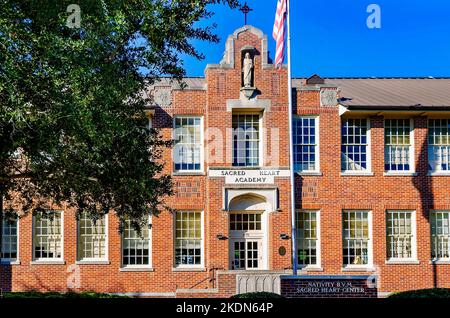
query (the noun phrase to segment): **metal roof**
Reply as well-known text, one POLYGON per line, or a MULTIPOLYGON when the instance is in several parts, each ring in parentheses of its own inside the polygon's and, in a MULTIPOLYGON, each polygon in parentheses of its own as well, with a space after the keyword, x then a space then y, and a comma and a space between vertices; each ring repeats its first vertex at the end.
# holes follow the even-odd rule
POLYGON ((325 78, 325 85, 330 85, 337 86, 340 90, 340 103, 345 106, 365 106, 386 108, 398 106, 403 107, 407 107, 416 106, 413 108, 428 107, 450 107, 450 78, 325 78))

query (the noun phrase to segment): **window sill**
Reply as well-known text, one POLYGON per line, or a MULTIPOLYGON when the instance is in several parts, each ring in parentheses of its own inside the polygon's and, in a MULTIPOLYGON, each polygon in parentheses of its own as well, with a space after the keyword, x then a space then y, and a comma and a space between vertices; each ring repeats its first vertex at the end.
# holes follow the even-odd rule
POLYGON ((302 171, 297 171, 296 174, 302 176, 323 176, 323 173, 319 171, 317 172, 313 171, 309 172, 308 171, 300 172, 302 171))
POLYGON ((349 171, 347 172, 341 172, 340 175, 344 177, 347 176, 374 176, 374 173, 372 172, 357 172, 349 171))
POLYGON ((121 272, 154 272, 154 268, 150 267, 122 267, 118 270, 121 272))
POLYGON ((430 260, 430 262, 428 263, 435 265, 450 265, 450 259, 437 259, 435 260, 430 260))
POLYGON ((206 270, 206 268, 202 267, 174 267, 176 268, 172 268, 172 272, 205 272, 206 270))
POLYGON ((19 265, 22 263, 18 260, 14 261, 1 260, 3 261, 0 261, 0 265, 19 265))
POLYGON ((392 265, 415 265, 420 264, 420 261, 418 260, 410 259, 407 259, 403 260, 387 260, 386 259, 385 264, 392 265))
POLYGON ((429 172, 428 171, 427 176, 448 176, 446 177, 450 176, 450 171, 448 172, 438 171, 434 171, 436 172, 429 172))
POLYGON ((205 176, 206 174, 205 172, 201 171, 196 172, 196 171, 188 171, 184 172, 172 172, 172 175, 175 176, 205 176))
POLYGON ((76 263, 74 264, 78 265, 109 265, 110 263, 110 261, 106 260, 82 260, 74 262, 76 263))
POLYGON ((403 176, 418 176, 418 173, 414 172, 385 172, 384 171, 383 176, 390 176, 394 177, 403 176))
POLYGON ((303 267, 299 266, 299 271, 314 272, 322 272, 324 271, 322 267, 316 266, 309 266, 303 267))
POLYGON ((64 265, 67 263, 63 260, 37 260, 36 261, 32 261, 31 260, 30 265, 64 265))
POLYGON ((345 267, 341 268, 341 271, 344 272, 374 272, 375 270, 375 268, 371 266, 351 266, 349 267, 345 267))

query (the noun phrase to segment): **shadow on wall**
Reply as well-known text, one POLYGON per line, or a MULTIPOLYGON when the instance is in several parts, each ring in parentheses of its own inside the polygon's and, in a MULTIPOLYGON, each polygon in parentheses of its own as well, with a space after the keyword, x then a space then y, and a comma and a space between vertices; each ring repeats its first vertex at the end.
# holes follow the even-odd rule
MULTIPOLYGON (((432 177, 427 176, 428 170, 428 132, 427 127, 428 127, 426 118, 420 118, 420 126, 415 128, 420 128, 426 131, 425 137, 422 144, 417 164, 417 169, 418 175, 413 178, 413 182, 414 186, 418 191, 420 195, 421 206, 421 210, 423 215, 425 219, 427 219, 429 224, 431 224, 430 214, 430 210, 434 208, 434 199, 432 187, 432 177)), ((436 288, 438 287, 438 281, 436 264, 433 262, 433 287, 436 288)))
POLYGON ((8 292, 12 291, 12 266, 8 264, 0 264, 0 286, 1 292, 8 292))

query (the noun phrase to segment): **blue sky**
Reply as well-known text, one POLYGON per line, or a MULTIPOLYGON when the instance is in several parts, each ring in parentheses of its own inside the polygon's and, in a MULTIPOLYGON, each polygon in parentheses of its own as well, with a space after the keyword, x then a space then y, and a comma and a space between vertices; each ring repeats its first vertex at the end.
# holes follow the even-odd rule
MULTIPOLYGON (((292 71, 294 77, 309 76, 316 73, 325 77, 408 77, 421 76, 450 77, 450 0, 444 0, 323 0, 319 1, 303 0, 291 0, 292 71), (368 29, 366 22, 370 14, 366 12, 369 4, 377 4, 381 9, 381 29, 368 29)), ((184 56, 184 63, 188 76, 203 76, 206 63, 218 63, 222 57, 227 36, 236 29, 244 25, 244 17, 240 11, 230 9, 224 6, 215 5, 210 7, 215 13, 214 18, 200 22, 201 26, 217 23, 216 33, 221 37, 220 43, 216 44, 194 41, 194 45, 207 57, 202 61, 184 56)), ((268 35, 270 55, 273 59, 275 43, 271 36, 276 5, 276 0, 248 0, 248 5, 254 9, 248 16, 248 23, 260 28, 268 35)))

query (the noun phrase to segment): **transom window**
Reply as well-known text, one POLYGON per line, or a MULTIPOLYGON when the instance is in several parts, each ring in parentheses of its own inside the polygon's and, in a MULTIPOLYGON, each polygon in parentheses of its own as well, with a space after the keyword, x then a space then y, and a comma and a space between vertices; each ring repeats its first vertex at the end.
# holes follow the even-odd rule
POLYGON ((62 247, 63 243, 62 230, 62 211, 47 211, 43 212, 39 212, 34 215, 34 260, 57 260, 62 258, 62 247))
POLYGON ((388 211, 387 216, 387 243, 388 245, 387 250, 389 259, 408 259, 415 258, 414 241, 413 212, 409 211, 388 211))
POLYGON ((432 255, 431 255, 433 259, 450 259, 450 211, 432 211, 430 220, 431 226, 432 255))
POLYGON ((429 171, 445 171, 450 172, 450 119, 434 119, 429 121, 428 145, 429 167, 429 171))
POLYGON ((94 222, 87 214, 82 214, 78 223, 78 231, 79 235, 78 240, 78 260, 86 260, 107 259, 107 245, 106 222, 106 215, 94 222))
POLYGON ((410 119, 385 119, 385 171, 407 171, 411 170, 411 126, 410 119))
POLYGON ((318 212, 314 211, 297 211, 296 218, 297 242, 297 261, 300 266, 318 265, 318 253, 319 246, 318 235, 318 212))
POLYGON ((318 138, 316 130, 317 122, 317 118, 311 117, 294 117, 293 121, 294 153, 294 167, 295 171, 317 171, 318 169, 317 150, 318 138))
POLYGON ((174 169, 177 171, 200 171, 202 168, 201 155, 203 146, 201 117, 189 117, 178 116, 175 118, 174 137, 175 141, 174 152, 174 169))
POLYGON ((368 145, 368 123, 367 119, 347 119, 342 121, 341 142, 341 167, 342 171, 362 171, 369 170, 368 145))
POLYGON ((2 219, 2 244, 1 249, 0 260, 6 262, 10 262, 17 261, 18 253, 18 219, 17 218, 13 219, 2 219))
POLYGON ((151 266, 151 244, 150 225, 141 227, 140 233, 134 228, 130 220, 126 219, 124 229, 122 236, 122 267, 146 267, 151 266))
POLYGON ((233 139, 233 166, 258 166, 259 164, 260 129, 260 116, 255 114, 234 114, 232 117, 233 139))
POLYGON ((202 212, 186 211, 176 212, 175 227, 175 262, 176 266, 199 266, 203 264, 203 246, 202 223, 202 212))
POLYGON ((230 230, 235 231, 261 230, 261 213, 231 213, 230 216, 230 230))
POLYGON ((365 265, 370 264, 371 260, 370 261, 371 253, 370 238, 369 211, 343 211, 343 262, 344 266, 361 265, 365 265))

